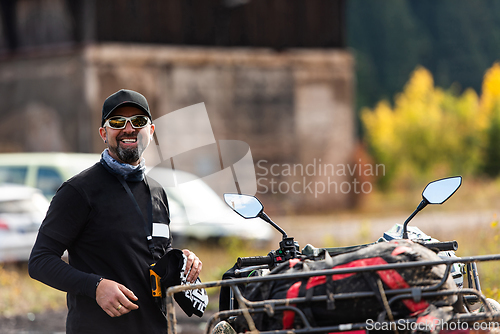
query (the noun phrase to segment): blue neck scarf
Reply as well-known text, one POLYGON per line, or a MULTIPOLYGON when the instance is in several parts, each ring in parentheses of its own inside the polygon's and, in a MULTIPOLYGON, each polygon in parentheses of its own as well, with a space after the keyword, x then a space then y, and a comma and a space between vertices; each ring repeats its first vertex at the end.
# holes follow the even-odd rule
POLYGON ((145 159, 141 158, 139 165, 135 166, 128 164, 122 163, 116 160, 110 156, 108 148, 106 148, 102 153, 100 163, 110 172, 123 178, 124 180, 134 182, 139 182, 144 179, 145 165, 145 159))

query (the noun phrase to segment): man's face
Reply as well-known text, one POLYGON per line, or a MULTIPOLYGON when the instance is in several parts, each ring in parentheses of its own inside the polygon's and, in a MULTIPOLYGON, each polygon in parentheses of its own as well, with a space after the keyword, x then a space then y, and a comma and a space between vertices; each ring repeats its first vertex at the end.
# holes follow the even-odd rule
MULTIPOLYGON (((108 126, 104 128, 102 126, 99 130, 101 137, 107 144, 111 156, 115 159, 121 162, 133 165, 137 165, 139 163, 143 153, 149 144, 152 135, 154 131, 154 125, 152 124, 136 129, 132 127, 131 123, 128 120, 124 129, 114 129, 108 126)), ((143 111, 134 107, 129 106, 126 106, 115 109, 108 118, 115 116, 122 116, 129 117, 137 115, 146 115, 143 111)))

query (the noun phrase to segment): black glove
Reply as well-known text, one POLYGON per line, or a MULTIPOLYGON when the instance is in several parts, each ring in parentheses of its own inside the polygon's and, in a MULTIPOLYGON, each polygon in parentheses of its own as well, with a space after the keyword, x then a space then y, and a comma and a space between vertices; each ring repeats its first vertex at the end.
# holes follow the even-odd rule
MULTIPOLYGON (((180 249, 173 249, 163 256, 152 268, 161 278, 162 290, 166 291, 167 288, 172 286, 190 284, 192 283, 187 282, 187 277, 184 273, 186 266, 187 258, 180 249)), ((194 290, 187 290, 174 294, 174 298, 179 305, 188 316, 196 315, 199 317, 203 316, 205 309, 208 304, 208 296, 205 289, 196 289, 194 290)), ((194 284, 202 283, 198 277, 194 284)))

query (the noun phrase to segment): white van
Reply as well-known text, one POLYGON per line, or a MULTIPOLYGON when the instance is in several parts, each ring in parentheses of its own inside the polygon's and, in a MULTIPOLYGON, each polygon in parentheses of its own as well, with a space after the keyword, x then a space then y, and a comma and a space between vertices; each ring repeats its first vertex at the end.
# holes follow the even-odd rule
POLYGON ((4 153, 0 155, 0 184, 10 183, 11 184, 21 184, 40 189, 49 200, 53 197, 56 191, 63 182, 87 168, 91 166, 100 160, 100 154, 70 153, 4 153))

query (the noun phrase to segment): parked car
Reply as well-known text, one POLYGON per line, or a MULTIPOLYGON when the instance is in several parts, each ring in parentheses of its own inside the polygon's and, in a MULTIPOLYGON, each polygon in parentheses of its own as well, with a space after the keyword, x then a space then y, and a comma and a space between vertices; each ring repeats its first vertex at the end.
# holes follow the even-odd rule
MULTIPOLYGON (((168 196, 172 223, 171 228, 172 233, 176 239, 187 238, 203 239, 227 237, 235 237, 262 242, 268 242, 272 237, 274 232, 269 225, 257 219, 251 224, 232 211, 212 189, 195 175, 180 171, 175 171, 178 179, 191 180, 189 189, 186 193, 186 188, 175 187, 173 170, 167 168, 155 167, 147 173, 162 184, 168 196)), ((99 154, 64 153, 9 153, 0 155, 0 184, 8 183, 20 184, 40 189, 47 199, 51 199, 60 185, 65 181, 81 171, 91 166, 101 159, 99 154)))
POLYGON ((70 153, 5 153, 0 155, 0 184, 7 183, 21 184, 40 189, 45 196, 50 200, 53 196, 60 185, 65 181, 76 174, 96 163, 100 158, 100 154, 70 153))
POLYGON ((160 167, 156 167, 149 171, 148 175, 161 184, 167 193, 171 216, 170 228, 174 237, 202 239, 229 237, 235 237, 246 240, 252 240, 259 244, 266 243, 271 240, 275 232, 271 226, 260 219, 246 220, 237 214, 227 206, 220 196, 205 183, 194 175, 186 172, 160 167), (185 183, 190 183, 189 187, 182 187, 173 180, 193 180, 185 183))
POLYGON ((27 261, 37 236, 38 230, 49 206, 49 202, 40 190, 30 187, 22 185, 6 184, 0 185, 0 262, 19 261, 27 261))

